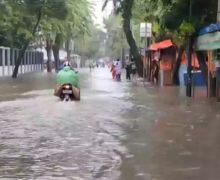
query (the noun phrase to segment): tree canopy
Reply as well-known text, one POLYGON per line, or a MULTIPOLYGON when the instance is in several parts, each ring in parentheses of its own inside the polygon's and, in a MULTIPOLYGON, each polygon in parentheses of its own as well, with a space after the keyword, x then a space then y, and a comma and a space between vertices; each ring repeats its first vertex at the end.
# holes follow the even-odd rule
POLYGON ((45 40, 49 40, 56 49, 59 50, 59 48, 64 42, 68 41, 77 37, 83 37, 89 30, 88 28, 91 23, 90 8, 90 3, 86 0, 67 0, 63 1, 57 0, 1 0, 0 3, 0 46, 7 46, 13 48, 17 48, 21 49, 20 55, 16 62, 16 66, 12 77, 16 77, 19 65, 22 61, 23 55, 26 49, 36 45, 39 41, 39 36, 45 40))
POLYGON ((104 19, 104 21, 105 27, 107 31, 107 35, 106 48, 107 48, 106 55, 113 58, 120 58, 123 54, 123 49, 128 49, 128 46, 126 42, 125 37, 123 30, 121 26, 122 21, 121 17, 117 16, 114 16, 113 14, 108 17, 110 18, 104 19))
POLYGON ((163 36, 167 34, 172 34, 173 38, 181 38, 176 41, 184 41, 184 38, 190 34, 196 35, 196 32, 201 28, 212 23, 216 23, 217 9, 217 1, 215 0, 205 1, 207 0, 153 0, 142 0, 140 1, 136 1, 134 8, 134 18, 136 22, 140 23, 140 21, 151 22, 153 23, 153 27, 154 35, 156 39, 161 36, 165 37, 167 36, 163 36))
MULTIPOLYGON (((22 1, 18 0, 2 0, 0 4, 0 8, 3 10, 0 16, 0 44, 6 46, 18 48, 22 48, 25 41, 34 37, 35 31, 33 34, 33 29, 36 24, 37 19, 40 15, 40 19, 43 19, 45 17, 52 17, 58 19, 64 19, 67 15, 67 9, 66 5, 63 1, 43 0, 26 0, 22 1)), ((36 30, 38 32, 38 26, 36 30)), ((39 23, 38 25, 40 25, 40 21, 39 23)))
MULTIPOLYGON (((122 16, 123 20, 125 21, 129 19, 131 20, 131 24, 134 32, 138 31, 139 26, 141 22, 151 22, 153 25, 153 41, 161 40, 165 38, 170 37, 174 38, 179 44, 183 43, 188 35, 196 34, 199 29, 211 23, 215 23, 217 14, 217 0, 209 0, 211 1, 203 0, 114 0, 115 13, 122 16)), ((138 33, 133 33, 137 42, 135 43, 140 44, 140 39, 138 33)), ((104 6, 110 1, 106 0, 104 6)), ((120 25, 123 26, 123 23, 120 25)), ((131 46, 131 42, 129 45, 131 46)))
MULTIPOLYGON (((92 22, 91 15, 92 14, 91 5, 87 0, 67 0, 63 1, 57 0, 0 0, 0 45, 9 47, 22 49, 23 53, 27 48, 33 47, 38 44, 40 37, 46 42, 48 52, 52 50, 58 56, 59 49, 65 42, 66 50, 70 53, 69 44, 71 40, 75 40, 82 44, 88 44, 88 52, 85 52, 85 49, 80 51, 88 56, 90 52, 97 55, 101 52, 90 46, 90 44, 100 45, 101 44, 88 33, 96 34, 99 38, 102 33, 95 28, 92 22)), ((104 21, 107 29, 108 37, 106 44, 107 48, 112 50, 109 55, 116 56, 120 53, 120 47, 127 44, 122 39, 126 39, 130 49, 131 56, 135 60, 140 76, 142 73, 141 57, 139 51, 139 47, 143 47, 143 43, 139 36, 139 26, 141 22, 151 22, 153 25, 153 41, 157 41, 169 37, 173 38, 178 44, 184 44, 186 39, 190 35, 195 35, 200 28, 216 21, 217 7, 217 0, 128 0, 105 0, 103 4, 103 8, 111 1, 114 6, 114 13, 121 18, 111 16, 104 21)), ((22 52, 17 62, 16 69, 22 60, 22 52)))

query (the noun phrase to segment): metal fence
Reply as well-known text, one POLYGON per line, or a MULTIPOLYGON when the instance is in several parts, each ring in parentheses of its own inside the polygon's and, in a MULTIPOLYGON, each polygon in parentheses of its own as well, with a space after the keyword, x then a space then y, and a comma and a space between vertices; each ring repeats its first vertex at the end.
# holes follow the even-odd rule
MULTIPOLYGON (((26 51, 23 60, 22 58, 22 62, 19 68, 19 74, 25 74, 23 73, 42 71, 43 69, 43 53, 38 51, 33 51, 27 50, 29 51, 26 51)), ((13 49, 5 47, 0 47, 0 76, 11 76, 14 68, 15 67, 15 63, 18 57, 19 53, 20 50, 16 49, 13 49)))

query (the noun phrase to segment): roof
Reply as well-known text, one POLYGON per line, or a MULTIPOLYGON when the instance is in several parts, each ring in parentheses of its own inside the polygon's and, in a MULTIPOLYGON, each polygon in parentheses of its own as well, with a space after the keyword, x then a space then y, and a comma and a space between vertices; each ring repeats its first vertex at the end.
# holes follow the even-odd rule
POLYGON ((150 50, 156 50, 168 48, 175 45, 174 44, 169 38, 169 40, 165 40, 151 45, 150 48, 150 50))
POLYGON ((201 29, 198 34, 201 36, 202 35, 215 32, 220 30, 220 23, 215 23, 217 24, 211 24, 208 26, 201 29))

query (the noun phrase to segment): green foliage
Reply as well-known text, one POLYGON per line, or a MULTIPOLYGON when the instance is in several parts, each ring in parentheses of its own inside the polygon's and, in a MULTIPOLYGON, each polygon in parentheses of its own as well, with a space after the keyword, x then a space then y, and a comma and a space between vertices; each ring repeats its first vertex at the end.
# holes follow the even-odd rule
POLYGON ((92 24, 88 27, 90 28, 90 32, 89 34, 85 34, 83 38, 79 37, 75 40, 76 46, 76 50, 79 55, 80 53, 80 55, 90 59, 91 58, 96 58, 103 57, 105 52, 105 37, 106 37, 105 33, 98 29, 93 25, 92 24))
POLYGON ((89 34, 89 27, 92 21, 91 19, 90 12, 90 5, 87 0, 76 1, 72 0, 65 0, 65 4, 67 8, 67 15, 65 19, 54 19, 54 17, 50 18, 47 18, 42 21, 42 30, 45 38, 48 39, 48 38, 52 40, 56 45, 56 46, 60 47, 62 46, 64 42, 70 42, 70 40, 74 40, 78 38, 83 38, 85 34, 89 34), (55 41, 57 35, 61 36, 59 37, 60 41, 55 41))
POLYGON ((153 34, 155 40, 160 39, 163 37, 169 37, 172 33, 172 38, 180 42, 184 43, 187 36, 191 35, 195 35, 200 28, 210 24, 216 22, 217 7, 217 0, 168 0, 136 0, 135 5, 133 9, 133 15, 134 23, 138 24, 142 22, 149 22, 153 23, 153 34))
POLYGON ((110 57, 115 58, 121 57, 123 47, 127 49, 128 47, 122 27, 122 19, 120 16, 116 16, 112 14, 109 18, 104 20, 105 27, 107 31, 107 34, 106 34, 108 38, 107 37, 106 48, 107 48, 106 55, 110 57))
POLYGON ((166 28, 172 31, 178 29, 181 31, 181 29, 184 29, 184 32, 188 27, 188 31, 194 31, 192 27, 189 26, 189 23, 194 27, 195 31, 206 25, 207 25, 216 21, 217 4, 217 0, 209 0, 211 1, 203 0, 190 0, 192 1, 186 0, 177 0, 173 1, 161 0, 163 9, 166 9, 162 12, 162 16, 160 16, 160 24, 166 28))
POLYGON ((192 23, 189 23, 184 21, 184 23, 183 21, 179 28, 180 32, 180 35, 184 37, 187 37, 193 35, 196 31, 196 30, 192 23))
POLYGON ((62 38, 62 41, 64 41, 68 38, 72 38, 78 36, 82 36, 86 33, 88 33, 88 25, 91 21, 90 15, 89 3, 85 0, 78 1, 74 0, 67 0, 63 1, 57 0, 1 0, 0 3, 0 45, 21 48, 23 44, 27 39, 31 39, 38 42, 38 35, 42 33, 46 40, 49 34, 51 39, 55 40, 56 34, 61 34, 62 38), (32 34, 33 28, 36 23, 39 13, 41 14, 41 18, 39 26, 37 29, 37 34, 32 34))
POLYGON ((3 10, 0 17, 0 45, 14 47, 21 48, 24 42, 28 39, 32 39, 34 35, 32 31, 37 20, 37 16, 38 16, 40 12, 42 16, 54 17, 58 17, 57 15, 58 9, 62 10, 62 14, 58 16, 60 17, 58 18, 64 18, 65 16, 63 12, 65 12, 65 8, 64 3, 62 7, 60 3, 60 2, 56 1, 52 3, 52 0, 48 1, 42 0, 26 0, 22 1, 18 0, 4 0, 6 1, 1 1, 1 3, 0 7, 3 10))

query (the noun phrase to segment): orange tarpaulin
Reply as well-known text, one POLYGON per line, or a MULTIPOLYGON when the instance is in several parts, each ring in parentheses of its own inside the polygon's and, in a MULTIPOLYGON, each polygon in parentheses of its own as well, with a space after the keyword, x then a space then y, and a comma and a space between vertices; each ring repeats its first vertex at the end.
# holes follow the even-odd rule
POLYGON ((168 59, 160 61, 160 69, 163 70, 172 70, 172 60, 171 59, 168 59))
POLYGON ((160 65, 160 69, 163 70, 171 70, 172 69, 172 65, 171 62, 167 61, 168 62, 161 62, 160 65))
POLYGON ((158 43, 153 44, 150 46, 150 50, 155 50, 164 49, 175 45, 173 43, 171 40, 164 40, 166 41, 162 41, 158 43))
POLYGON ((192 56, 192 66, 198 68, 200 67, 198 59, 196 53, 193 53, 192 56))
MULTIPOLYGON (((191 58, 192 58, 192 62, 191 62, 193 67, 199 68, 200 67, 197 56, 195 52, 193 52, 191 58)), ((181 64, 183 64, 187 65, 188 64, 188 60, 185 50, 182 55, 181 62, 181 64)))

